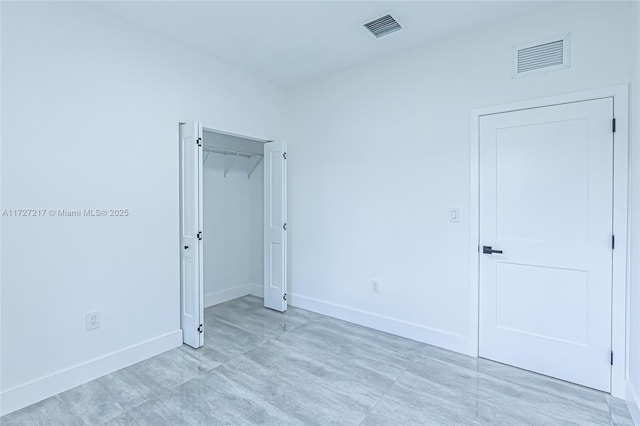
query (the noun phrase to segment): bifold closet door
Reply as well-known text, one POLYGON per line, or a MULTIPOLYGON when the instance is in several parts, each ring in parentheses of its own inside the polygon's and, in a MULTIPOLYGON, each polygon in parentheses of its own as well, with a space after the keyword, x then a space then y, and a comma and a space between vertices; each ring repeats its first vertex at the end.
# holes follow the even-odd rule
POLYGON ((287 202, 286 197, 287 175, 285 143, 276 141, 266 143, 264 149, 264 239, 264 306, 281 312, 286 310, 287 306, 286 294, 287 288, 287 267, 286 263, 287 257, 286 225, 287 202))
POLYGON ((202 227, 203 199, 202 128, 199 123, 187 123, 180 125, 180 238, 181 266, 181 328, 183 332, 183 342, 195 348, 201 347, 204 343, 203 322, 203 262, 202 239, 198 237, 202 227))

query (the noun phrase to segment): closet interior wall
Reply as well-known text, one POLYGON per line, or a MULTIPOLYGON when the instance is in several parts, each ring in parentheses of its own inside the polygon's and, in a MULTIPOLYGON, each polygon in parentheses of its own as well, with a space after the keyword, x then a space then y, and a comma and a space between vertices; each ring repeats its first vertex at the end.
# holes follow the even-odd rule
POLYGON ((263 297, 263 273, 264 257, 263 252, 264 182, 263 161, 264 143, 205 130, 203 134, 204 142, 203 192, 204 235, 203 246, 204 270, 204 305, 207 307, 249 294, 263 297), (237 155, 212 152, 211 148, 221 151, 243 153, 237 155))

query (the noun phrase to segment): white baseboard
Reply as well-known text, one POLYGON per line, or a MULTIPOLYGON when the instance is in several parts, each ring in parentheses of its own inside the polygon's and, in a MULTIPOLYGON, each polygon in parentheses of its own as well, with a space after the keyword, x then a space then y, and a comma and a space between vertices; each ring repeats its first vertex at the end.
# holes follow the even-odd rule
POLYGON ((633 386, 629 380, 627 380, 626 385, 626 402, 630 413, 632 418, 635 425, 640 425, 640 399, 636 389, 635 390, 633 386))
POLYGON ((204 304, 205 308, 213 306, 231 300, 248 295, 253 295, 262 298, 263 296, 263 285, 252 283, 238 285, 227 289, 226 289, 204 294, 204 304))
POLYGON ((289 303, 293 306, 308 310, 364 326, 424 343, 472 356, 477 356, 469 352, 470 345, 468 336, 464 336, 406 321, 350 307, 297 294, 292 294, 289 303))
POLYGON ((249 290, 248 285, 242 284, 226 289, 212 292, 204 294, 204 306, 205 308, 209 307, 231 300, 244 296, 249 294, 249 290))
POLYGON ((182 330, 177 330, 82 363, 3 391, 0 395, 0 416, 10 413, 52 396, 136 363, 147 359, 174 348, 182 345, 182 330))

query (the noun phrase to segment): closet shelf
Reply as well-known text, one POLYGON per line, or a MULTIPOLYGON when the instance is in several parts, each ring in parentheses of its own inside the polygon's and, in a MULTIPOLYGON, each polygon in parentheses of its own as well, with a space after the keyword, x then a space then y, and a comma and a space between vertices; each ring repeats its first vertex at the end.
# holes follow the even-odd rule
POLYGON ((202 148, 206 153, 204 161, 205 162, 210 154, 215 154, 229 156, 229 158, 224 167, 224 177, 226 177, 232 166, 237 158, 240 157, 246 158, 250 160, 254 158, 254 162, 250 162, 246 172, 249 179, 263 158, 263 154, 241 151, 231 150, 206 146, 202 148))

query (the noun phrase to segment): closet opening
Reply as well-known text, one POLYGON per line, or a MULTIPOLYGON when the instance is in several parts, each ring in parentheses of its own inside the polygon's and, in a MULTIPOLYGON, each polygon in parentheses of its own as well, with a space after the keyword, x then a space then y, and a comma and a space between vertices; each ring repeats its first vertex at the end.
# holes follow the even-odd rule
POLYGON ((249 294, 262 298, 264 283, 264 234, 263 230, 264 220, 264 142, 203 130, 203 239, 204 309, 249 294))
MULTIPOLYGON (((281 312, 286 310, 286 155, 284 143, 231 134, 207 128, 198 123, 180 124, 181 183, 180 187, 181 219, 181 321, 184 343, 196 348, 203 346, 206 324, 205 309, 243 296, 252 295, 263 299, 263 306, 281 312)), ((258 299, 248 299, 255 305, 258 299)))

